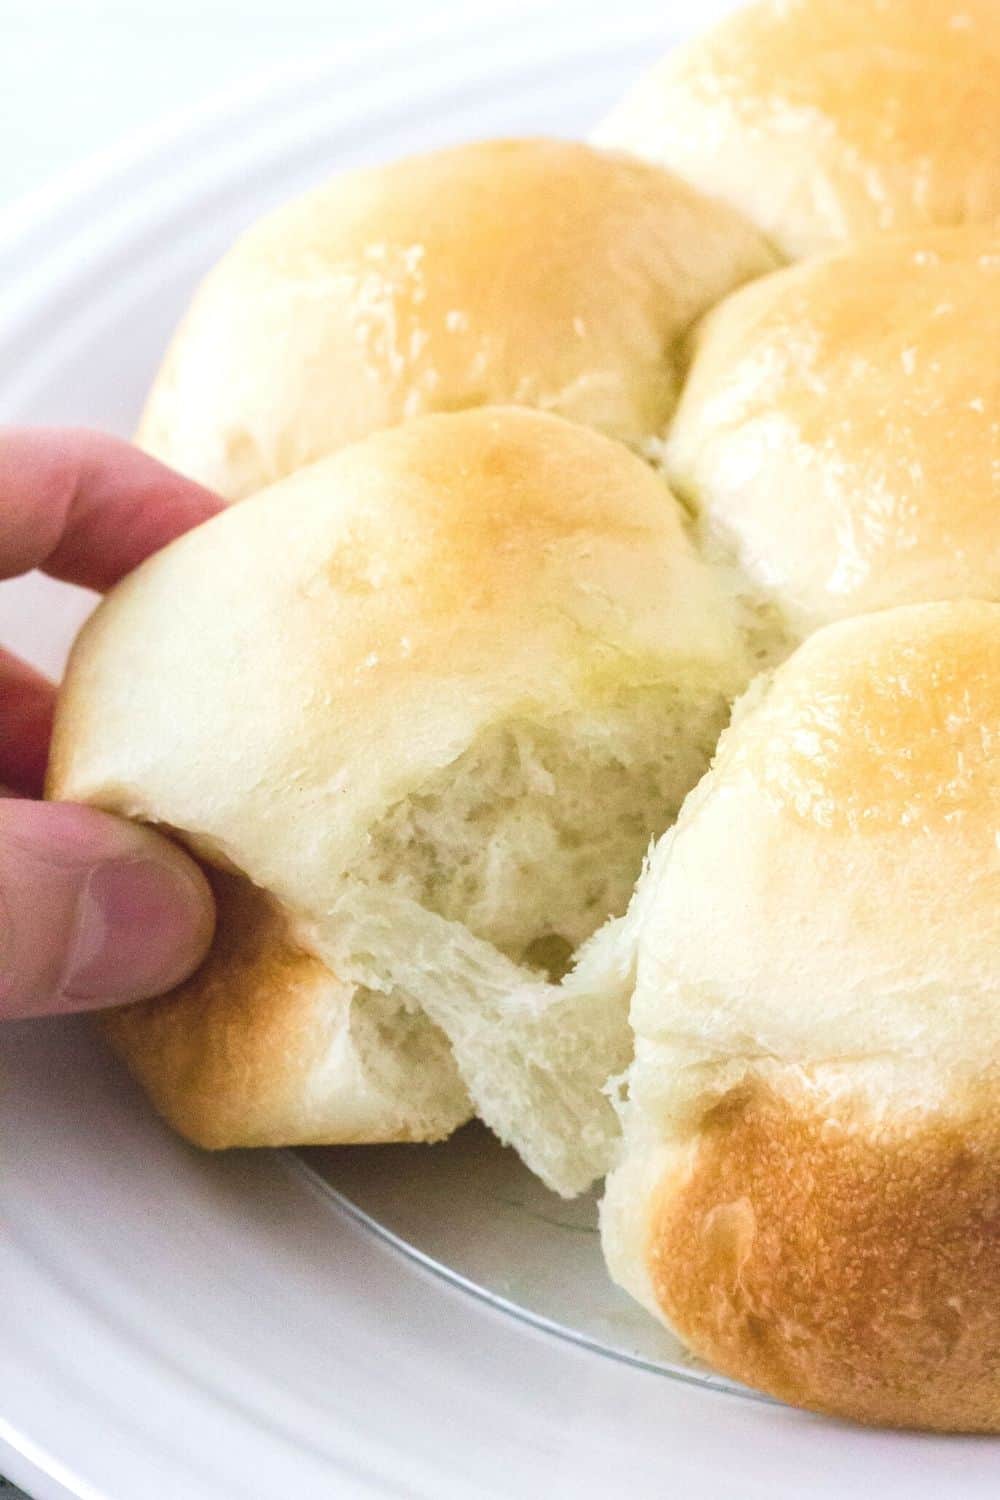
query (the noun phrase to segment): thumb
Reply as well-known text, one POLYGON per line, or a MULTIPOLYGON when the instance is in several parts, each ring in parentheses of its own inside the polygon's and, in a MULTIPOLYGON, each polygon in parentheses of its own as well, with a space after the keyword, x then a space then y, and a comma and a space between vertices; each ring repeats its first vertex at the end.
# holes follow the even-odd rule
POLYGON ((88 807, 12 799, 0 800, 0 1018, 68 1012, 125 1002, 163 992, 181 981, 200 962, 211 940, 214 922, 211 892, 201 871, 179 848, 151 831, 88 807))

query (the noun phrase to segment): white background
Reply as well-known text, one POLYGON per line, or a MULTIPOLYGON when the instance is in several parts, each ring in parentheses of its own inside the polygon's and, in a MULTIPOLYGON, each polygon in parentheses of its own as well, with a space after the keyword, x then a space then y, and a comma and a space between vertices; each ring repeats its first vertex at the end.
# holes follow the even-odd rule
POLYGON ((481 0, 448 0, 419 7, 399 0, 155 0, 0 0, 0 208, 88 157, 130 137, 150 125, 264 69, 346 45, 358 34, 411 24, 416 16, 459 15, 498 8, 481 0))
MULTIPOLYGON (((477 13, 522 14, 526 30, 539 12, 565 15, 568 35, 572 36, 580 4, 565 0, 430 0, 425 5, 401 0, 167 0, 0 0, 0 209, 87 158, 133 136, 164 117, 190 108, 210 95, 273 66, 349 46, 353 37, 448 18, 467 18, 477 13)), ((666 34, 685 21, 699 26, 733 2, 726 0, 609 0, 609 11, 653 14, 666 34)))

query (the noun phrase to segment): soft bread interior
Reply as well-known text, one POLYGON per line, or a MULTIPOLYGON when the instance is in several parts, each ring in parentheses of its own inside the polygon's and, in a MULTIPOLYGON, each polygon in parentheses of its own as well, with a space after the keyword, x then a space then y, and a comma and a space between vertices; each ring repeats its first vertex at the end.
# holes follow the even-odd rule
POLYGON ((721 726, 724 711, 721 697, 687 697, 674 684, 631 689, 587 716, 571 712, 546 720, 513 720, 494 727, 438 776, 398 802, 370 831, 368 849, 352 872, 359 883, 407 897, 446 919, 459 922, 516 962, 561 978, 572 951, 610 915, 623 913, 649 840, 675 818, 682 796, 702 773, 721 726))
MULTIPOLYGON (((620 690, 582 712, 520 718, 492 726, 452 763, 400 799, 371 829, 366 849, 328 910, 293 919, 241 874, 211 869, 219 910, 217 937, 205 965, 172 995, 110 1014, 107 1032, 168 1121, 201 1146, 440 1139, 475 1111, 554 1190, 567 1196, 582 1191, 611 1166, 620 1133, 614 1085, 631 1060, 632 935, 641 902, 632 892, 649 844, 673 821, 686 794, 705 769, 728 713, 726 696, 689 673, 671 682, 620 690)), ((223 848, 191 829, 184 837, 205 859, 225 861, 223 848)))
POLYGON ((581 1191, 609 1167, 619 1124, 606 1086, 631 1058, 624 935, 614 923, 597 943, 578 950, 605 919, 623 914, 650 841, 672 822, 684 796, 705 768, 726 715, 721 694, 681 692, 675 684, 631 690, 591 715, 567 714, 545 721, 516 720, 491 729, 431 783, 405 797, 372 831, 368 849, 332 910, 313 924, 307 940, 340 974, 410 1010, 417 1005, 446 1033, 477 1112, 551 1188, 566 1195, 581 1191))

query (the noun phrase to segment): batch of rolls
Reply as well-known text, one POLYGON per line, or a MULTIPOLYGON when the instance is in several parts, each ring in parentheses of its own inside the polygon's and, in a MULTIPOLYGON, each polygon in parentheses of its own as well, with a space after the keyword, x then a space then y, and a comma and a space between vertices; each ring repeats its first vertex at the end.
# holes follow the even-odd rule
POLYGON ((467 145, 339 177, 252 227, 200 286, 149 397, 138 441, 238 504, 149 561, 111 594, 79 638, 61 698, 49 792, 166 826, 207 864, 219 903, 218 936, 204 968, 172 995, 111 1014, 107 1032, 166 1120, 202 1146, 439 1140, 477 1114, 556 1191, 573 1195, 606 1175, 601 1232, 611 1275, 719 1370, 790 1402, 876 1424, 1000 1431, 1000 25, 997 0, 763 0, 668 56, 612 112, 589 144, 530 139, 467 145))

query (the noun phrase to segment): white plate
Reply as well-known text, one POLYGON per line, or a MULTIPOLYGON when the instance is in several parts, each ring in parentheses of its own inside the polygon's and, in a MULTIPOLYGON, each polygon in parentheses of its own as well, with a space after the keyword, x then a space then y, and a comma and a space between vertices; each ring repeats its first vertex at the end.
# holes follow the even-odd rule
MULTIPOLYGON (((843 1497, 864 1483, 887 1496, 996 1495, 997 1450, 991 1442, 870 1434, 709 1388, 660 1333, 607 1284, 596 1253, 592 1204, 564 1205, 548 1198, 506 1154, 464 1133, 446 1148, 209 1157, 189 1150, 160 1127, 81 1022, 9 1026, 0 1036, 0 1467, 40 1499, 200 1500, 348 1496, 519 1496, 843 1497)), ((339 167, 453 140, 506 132, 582 134, 638 67, 666 43, 662 22, 612 20, 578 5, 539 10, 358 49, 229 97, 184 126, 152 138, 25 209, 0 244, 0 414, 5 421, 88 422, 128 433, 164 341, 201 269, 261 210, 339 167)), ((90 597, 33 579, 0 588, 0 637, 55 672, 90 597)))

